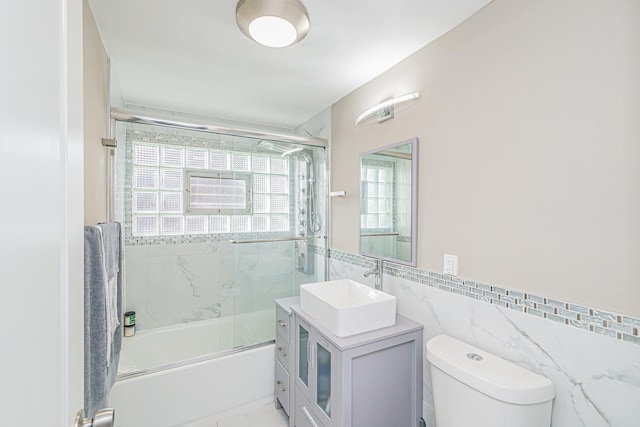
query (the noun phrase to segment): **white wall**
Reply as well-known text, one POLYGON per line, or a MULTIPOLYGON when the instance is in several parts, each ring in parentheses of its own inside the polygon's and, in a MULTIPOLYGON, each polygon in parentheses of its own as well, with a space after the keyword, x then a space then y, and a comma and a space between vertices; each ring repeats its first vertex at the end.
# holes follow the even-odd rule
POLYGON ((461 277, 633 315, 640 315, 637 261, 640 257, 640 121, 640 2, 633 0, 540 0, 495 0, 462 24, 385 73, 343 98, 332 107, 332 188, 347 190, 348 197, 332 199, 332 248, 357 254, 358 247, 358 164, 358 153, 416 136, 420 139, 418 268, 441 272, 444 252, 459 255, 461 277), (359 113, 382 100, 419 90, 421 98, 396 110, 395 119, 382 123, 369 122, 353 126, 359 113))
POLYGON ((0 166, 3 233, 0 248, 0 312, 3 323, 0 329, 0 361, 1 395, 0 426, 24 425, 27 419, 34 418, 39 424, 54 426, 71 425, 76 410, 82 407, 83 340, 82 255, 82 193, 82 6, 79 0, 36 0, 25 2, 4 2, 0 15, 0 48, 3 58, 0 76, 0 166))

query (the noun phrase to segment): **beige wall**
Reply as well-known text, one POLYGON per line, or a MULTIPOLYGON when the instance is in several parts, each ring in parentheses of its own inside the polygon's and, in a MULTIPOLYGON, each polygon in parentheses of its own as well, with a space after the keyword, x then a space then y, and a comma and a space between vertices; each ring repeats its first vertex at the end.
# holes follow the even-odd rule
POLYGON ((108 152, 106 148, 102 146, 101 139, 108 137, 109 115, 109 71, 108 58, 87 0, 83 0, 83 13, 84 97, 84 178, 85 224, 92 224, 107 221, 107 170, 108 152))
POLYGON ((332 190, 347 190, 347 198, 332 198, 332 249, 358 253, 358 237, 358 153, 415 136, 420 139, 418 268, 441 272, 443 252, 460 256, 460 277, 640 316, 640 94, 640 3, 636 0, 495 0, 464 23, 387 72, 337 102, 332 109, 332 190), (371 121, 354 127, 355 117, 368 107, 387 98, 419 90, 420 100, 396 110, 396 118, 381 125, 371 121))

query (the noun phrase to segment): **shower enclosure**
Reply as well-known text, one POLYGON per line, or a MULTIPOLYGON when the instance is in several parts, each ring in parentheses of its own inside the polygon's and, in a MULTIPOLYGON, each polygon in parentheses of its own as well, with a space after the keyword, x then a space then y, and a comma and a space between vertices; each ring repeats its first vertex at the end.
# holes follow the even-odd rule
POLYGON ((115 163, 115 219, 123 224, 125 244, 124 251, 124 309, 136 312, 136 336, 125 339, 119 372, 124 376, 198 360, 235 349, 272 341, 275 336, 273 299, 299 294, 299 284, 324 280, 326 273, 326 232, 327 208, 326 157, 324 141, 313 138, 268 135, 221 130, 204 126, 197 130, 190 126, 163 122, 158 124, 130 117, 126 120, 116 120, 117 153, 115 163))

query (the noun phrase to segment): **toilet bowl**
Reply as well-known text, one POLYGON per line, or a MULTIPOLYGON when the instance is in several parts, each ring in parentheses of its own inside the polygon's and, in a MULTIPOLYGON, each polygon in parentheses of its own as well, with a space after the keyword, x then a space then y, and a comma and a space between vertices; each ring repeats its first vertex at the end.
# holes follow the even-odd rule
POLYGON ((436 423, 436 427, 550 427, 552 402, 555 395, 553 385, 550 380, 527 370, 496 356, 446 335, 438 335, 426 343, 426 356, 431 365, 432 386, 436 423))

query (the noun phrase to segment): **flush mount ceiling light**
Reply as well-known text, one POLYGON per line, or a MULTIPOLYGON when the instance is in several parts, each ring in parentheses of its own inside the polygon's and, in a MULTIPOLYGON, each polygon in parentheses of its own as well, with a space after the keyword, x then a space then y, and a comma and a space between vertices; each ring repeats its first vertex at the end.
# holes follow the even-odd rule
POLYGON ((309 20, 307 11, 302 3, 298 0, 240 0, 236 7, 236 19, 238 27, 248 37, 258 43, 270 47, 285 47, 299 42, 306 36, 309 30, 309 20))
POLYGON ((355 122, 356 125, 371 116, 376 114, 378 123, 385 121, 394 117, 394 106, 401 103, 419 98, 419 92, 415 92, 388 100, 372 107, 368 109, 358 116, 355 122))

